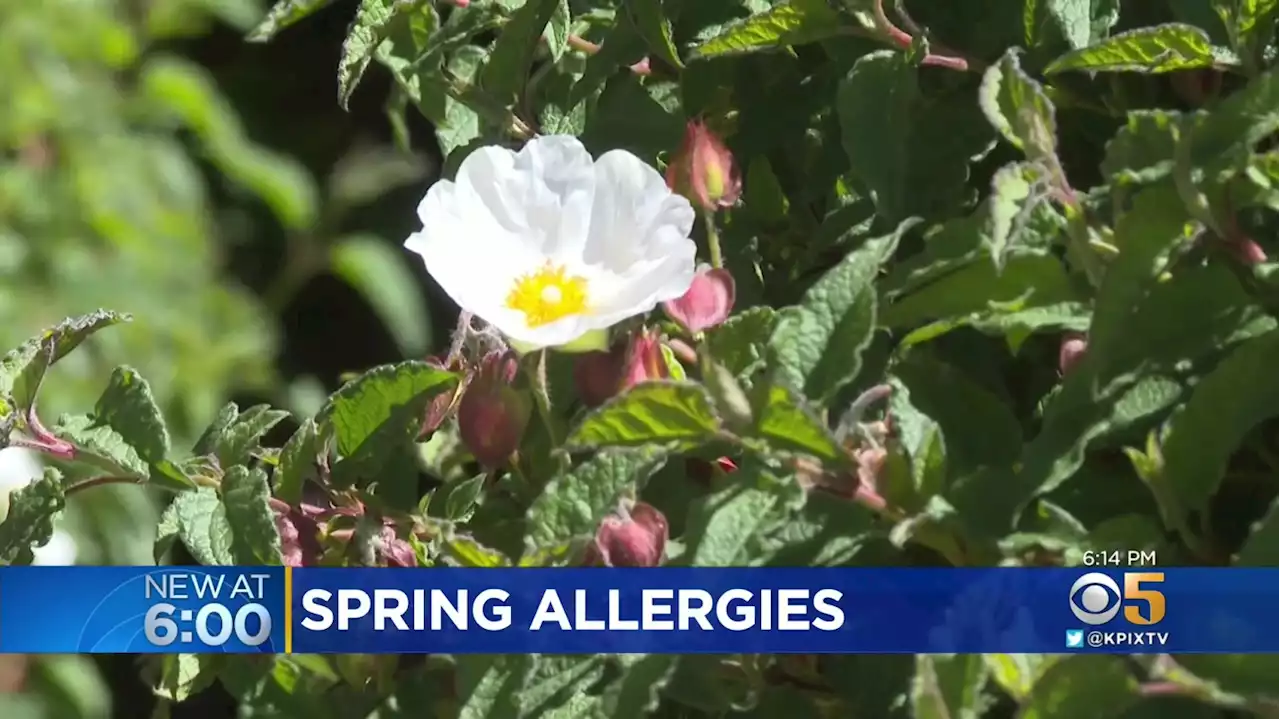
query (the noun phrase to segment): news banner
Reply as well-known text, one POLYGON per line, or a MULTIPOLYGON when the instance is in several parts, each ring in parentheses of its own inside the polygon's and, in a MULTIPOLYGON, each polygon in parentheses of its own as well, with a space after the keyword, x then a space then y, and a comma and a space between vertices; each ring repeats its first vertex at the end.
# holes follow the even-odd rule
POLYGON ((1216 568, 934 569, 806 568, 486 569, 391 569, 239 567, 0 567, 0 653, 909 653, 1277 653, 1280 573, 1275 569, 1216 568))

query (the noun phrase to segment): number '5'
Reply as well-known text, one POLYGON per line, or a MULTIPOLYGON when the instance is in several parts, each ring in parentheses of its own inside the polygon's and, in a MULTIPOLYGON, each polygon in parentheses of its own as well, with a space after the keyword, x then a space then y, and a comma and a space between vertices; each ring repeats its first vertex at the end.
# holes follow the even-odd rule
POLYGON ((1138 625, 1151 625, 1159 623, 1166 615, 1166 600, 1163 592, 1155 589, 1143 589, 1143 583, 1163 583, 1165 576, 1163 572, 1151 572, 1149 573, 1125 573, 1124 578, 1124 595, 1126 600, 1139 600, 1147 603, 1149 616, 1144 617, 1138 606, 1128 605, 1124 606, 1124 616, 1128 622, 1138 625))

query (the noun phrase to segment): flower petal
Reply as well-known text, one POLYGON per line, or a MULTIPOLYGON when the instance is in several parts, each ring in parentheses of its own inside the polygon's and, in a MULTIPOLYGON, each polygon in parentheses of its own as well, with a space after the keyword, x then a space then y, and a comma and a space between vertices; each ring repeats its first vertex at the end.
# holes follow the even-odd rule
POLYGON ((478 149, 464 160, 458 171, 458 186, 470 189, 469 197, 479 201, 466 209, 469 215, 490 215, 504 228, 518 235, 523 242, 546 257, 555 258, 578 255, 587 236, 596 173, 591 156, 578 140, 570 136, 543 136, 529 141, 518 153, 492 146, 478 149))
POLYGON ((462 308, 492 322, 493 307, 503 305, 513 279, 535 267, 542 261, 539 255, 524 242, 520 233, 507 228, 494 216, 482 210, 474 211, 483 204, 471 191, 472 185, 465 186, 442 180, 432 185, 419 208, 419 215, 424 218, 424 228, 406 239, 405 247, 421 256, 428 271, 445 292, 462 308))
POLYGON ((589 237, 582 253, 586 263, 602 265, 611 272, 621 274, 638 262, 663 256, 672 252, 692 252, 695 248, 689 237, 694 219, 694 210, 687 200, 671 192, 661 175, 654 169, 629 152, 615 150, 604 154, 595 162, 596 190, 593 204, 589 237))

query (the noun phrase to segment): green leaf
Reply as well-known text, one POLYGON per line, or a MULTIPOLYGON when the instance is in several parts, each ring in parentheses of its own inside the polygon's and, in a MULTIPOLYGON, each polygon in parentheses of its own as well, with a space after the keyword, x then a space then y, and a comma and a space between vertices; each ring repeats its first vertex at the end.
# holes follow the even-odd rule
POLYGON ((752 430, 753 436, 763 439, 774 450, 807 454, 834 464, 848 464, 847 456, 828 427, 822 422, 813 408, 797 393, 782 385, 765 385, 763 390, 764 400, 755 411, 755 424, 752 430))
POLYGON ((664 0, 624 0, 624 7, 631 21, 657 57, 677 69, 682 69, 684 66, 673 40, 671 23, 668 17, 671 11, 664 9, 664 0))
MULTIPOLYGON (((1275 322, 1255 307, 1230 271, 1220 265, 1181 268, 1171 281, 1159 281, 1161 256, 1190 242, 1185 207, 1171 186, 1159 185, 1138 193, 1132 209, 1120 220, 1115 236, 1125 238, 1124 252, 1110 266, 1098 296, 1089 338, 1089 350, 1064 381, 1061 390, 1047 407, 1041 433, 1024 448, 1020 479, 1047 492, 1074 474, 1083 461, 1085 450, 1094 440, 1169 409, 1182 395, 1182 385, 1171 377, 1174 366, 1192 362, 1275 327, 1275 322)), ((1008 486, 1002 500, 1017 493, 1013 486, 1008 486)))
POLYGON ((1266 419, 1276 416, 1280 395, 1280 387, 1270 370, 1280 364, 1280 344, 1276 331, 1271 331, 1241 345, 1198 384, 1184 409, 1171 420, 1163 442, 1164 478, 1185 509, 1191 511, 1204 511, 1217 490, 1231 458, 1250 430, 1266 419))
POLYGON ((987 704, 983 692, 989 671, 981 655, 916 655, 916 674, 911 689, 911 702, 914 719, 946 719, 981 716, 987 704))
POLYGON ((1261 60, 1264 49, 1274 36, 1277 20, 1277 0, 1215 0, 1212 4, 1225 25, 1233 48, 1238 55, 1245 60, 1246 66, 1251 66, 1261 60))
POLYGON ((895 377, 891 382, 893 392, 890 398, 889 415, 893 420, 900 447, 909 461, 910 475, 895 479, 888 477, 882 492, 892 502, 911 512, 922 511, 929 499, 943 492, 946 483, 947 449, 942 429, 936 421, 916 407, 911 398, 911 391, 895 377))
POLYGON ((221 467, 226 468, 246 463, 259 448, 259 443, 263 435, 289 416, 288 412, 281 410, 273 410, 267 405, 256 405, 239 414, 236 418, 219 436, 214 451, 221 467))
MULTIPOLYGON (((1052 179, 1043 162, 1009 164, 997 171, 992 181, 992 193, 987 202, 988 221, 986 225, 986 240, 992 259, 998 270, 1003 270, 1010 251, 1015 247, 1044 245, 1042 229, 1036 225, 1037 212, 1053 213, 1048 203, 1052 193, 1052 179)), ((1051 162, 1056 162, 1056 158, 1045 158, 1051 162)), ((1054 152, 1051 145, 1048 152, 1054 152)))
POLYGON ((495 42, 488 62, 481 74, 480 86, 499 101, 508 104, 514 103, 527 82, 535 50, 545 29, 558 8, 559 0, 528 0, 512 14, 495 42))
POLYGON ((131 320, 131 315, 105 310, 99 310, 90 314, 68 319, 28 340, 19 347, 0 357, 0 417, 4 417, 13 408, 25 410, 33 404, 38 389, 48 369, 100 329, 131 320), (10 399, 15 407, 5 406, 10 399))
MULTIPOLYGON (((436 125, 436 136, 446 157, 452 157, 456 151, 466 148, 485 136, 485 124, 477 110, 443 91, 438 92, 442 97, 443 112, 433 119, 436 125)), ((451 56, 446 64, 447 71, 458 81, 472 83, 490 56, 488 49, 469 45, 460 48, 451 56)))
POLYGON ((696 501, 691 507, 685 535, 686 551, 679 564, 697 567, 719 567, 748 566, 753 558, 751 549, 757 546, 756 537, 762 528, 769 525, 775 518, 774 514, 780 503, 778 493, 750 486, 745 481, 729 485, 720 491, 696 501))
POLYGON ((1163 73, 1180 70, 1213 67, 1214 56, 1209 37, 1203 30, 1189 25, 1170 23, 1162 25, 1141 28, 1115 35, 1092 46, 1069 52, 1056 59, 1045 68, 1046 75, 1067 71, 1163 73))
POLYGON ((881 324, 886 327, 911 327, 924 322, 979 313, 979 317, 986 316, 993 306, 1005 305, 1017 309, 1057 304, 1073 298, 1073 292, 1061 261, 1054 256, 1043 252, 1009 249, 1002 271, 985 255, 954 265, 933 280, 897 297, 882 313, 881 324))
POLYGON ((871 341, 876 324, 876 291, 873 283, 883 263, 892 255, 902 234, 915 223, 905 221, 892 234, 868 240, 817 281, 805 294, 799 306, 782 313, 769 342, 784 383, 803 388, 807 396, 823 404, 856 376, 861 366, 861 354, 871 341))
POLYGON ((768 338, 774 331, 779 315, 773 308, 760 306, 749 308, 730 317, 722 324, 708 330, 703 340, 710 355, 737 377, 748 376, 765 365, 767 356, 768 338))
POLYGON ((840 32, 841 18, 824 0, 789 0, 731 26, 695 48, 691 60, 777 49, 814 42, 836 35, 840 32))
POLYGON ((1213 167, 1224 160, 1234 164, 1238 153, 1252 151, 1256 144, 1274 135, 1280 123, 1280 85, 1275 71, 1271 70, 1254 78, 1244 87, 1219 102, 1201 123, 1194 126, 1190 149, 1192 165, 1213 167))
POLYGON ((576 717, 589 717, 598 706, 598 702, 590 702, 580 705, 579 701, 588 690, 599 684, 606 671, 605 656, 598 654, 574 655, 543 654, 535 657, 533 670, 524 681, 515 698, 521 716, 576 717), (580 706, 588 707, 585 711, 575 709, 580 706))
POLYGON ((499 551, 482 545, 473 538, 466 536, 457 536, 444 540, 442 548, 444 553, 460 565, 464 567, 485 568, 511 566, 511 561, 499 551))
POLYGON ((170 701, 181 702, 207 689, 216 682, 218 673, 226 661, 225 657, 218 655, 177 654, 160 656, 161 674, 159 684, 153 688, 158 695, 170 701))
POLYGON ((332 396, 318 418, 318 426, 332 428, 337 450, 342 459, 333 467, 335 479, 344 484, 352 484, 358 477, 373 478, 396 448, 409 446, 418 435, 426 405, 439 393, 452 390, 456 383, 456 376, 422 361, 409 361, 398 364, 378 366, 346 384, 332 396))
POLYGON ((229 522, 226 507, 214 489, 209 487, 201 487, 195 490, 178 494, 168 511, 172 512, 179 528, 179 537, 189 552, 200 564, 208 566, 228 566, 236 564, 234 532, 229 522))
MULTIPOLYGON (((1089 46, 1094 40, 1104 36, 1109 28, 1115 23, 1119 15, 1119 0, 1047 0, 1044 4, 1048 14, 1057 25, 1062 36, 1073 50, 1089 46)), ((1028 6, 1036 4, 1032 2, 1028 6)))
POLYGON ((603 518, 617 508, 620 499, 625 496, 637 496, 647 480, 662 467, 667 458, 667 452, 659 447, 651 445, 634 449, 601 451, 567 473, 551 480, 528 510, 528 528, 525 540, 526 555, 547 547, 594 534, 603 518))
POLYGON ((986 70, 979 93, 979 103, 988 120, 1008 142, 1024 152, 1030 159, 1040 161, 1051 159, 1056 165, 1056 145, 1057 127, 1053 105, 1039 84, 1033 80, 1021 69, 1017 51, 1011 49, 995 64, 986 70))
POLYGON ((445 505, 444 516, 449 519, 460 520, 466 519, 470 511, 482 493, 488 478, 487 473, 482 473, 468 479, 449 483, 446 487, 445 505))
POLYGON ((343 109, 347 109, 349 100, 379 45, 385 40, 390 23, 407 8, 413 7, 416 3, 399 0, 362 0, 344 40, 338 71, 338 102, 343 109))
POLYGON ((247 36, 248 42, 267 42, 284 29, 319 11, 335 0, 278 0, 265 17, 247 36))
POLYGON ((1143 111, 1128 112, 1126 123, 1106 145, 1106 153, 1101 166, 1104 176, 1120 184, 1136 184, 1153 182, 1166 176, 1172 171, 1177 134, 1182 115, 1178 113, 1157 110, 1143 111))
POLYGON ((130 367, 123 366, 115 369, 107 387, 95 405, 94 419, 97 423, 109 426, 129 445, 134 448, 140 458, 153 465, 166 461, 169 451, 169 435, 163 418, 153 396, 149 383, 130 367))
POLYGON ((459 719, 515 719, 519 715, 516 696, 532 674, 537 657, 533 655, 489 655, 468 654, 456 656, 456 693, 459 719))
POLYGON ((1277 538, 1278 521, 1277 516, 1277 503, 1273 500, 1264 518, 1253 525, 1247 538, 1236 559, 1237 566, 1275 568, 1280 565, 1280 542, 1277 538))
POLYGON ((301 500, 305 480, 314 473, 316 463, 322 447, 315 419, 307 418, 282 448, 278 464, 273 474, 274 488, 277 497, 292 506, 301 500))
POLYGON ((431 345, 431 321, 419 289, 418 281, 406 262, 406 254, 398 246, 394 246, 374 236, 356 235, 340 239, 331 249, 330 262, 333 273, 359 292, 369 304, 394 338, 402 353, 409 356, 423 355, 431 345))
POLYGON ((8 498, 8 510, 0 524, 0 562, 7 564, 30 564, 32 560, 32 549, 47 544, 54 534, 53 519, 64 509, 66 502, 61 474, 54 468, 46 467, 41 477, 21 488, 10 492, 8 498))
POLYGON ((675 671, 679 657, 674 655, 647 654, 618 657, 623 665, 621 678, 606 689, 605 697, 606 715, 614 719, 641 719, 652 716, 660 700, 660 692, 675 671))
POLYGON ((964 474, 983 465, 1007 466, 1016 461, 1023 442, 1022 429, 1018 420, 1004 400, 954 366, 920 353, 913 353, 907 360, 896 365, 893 373, 910 392, 910 406, 938 424, 947 440, 947 460, 954 474, 964 474))
POLYGON ((573 23, 572 10, 567 0, 558 0, 555 10, 543 33, 542 38, 553 61, 558 64, 568 48, 573 23))
POLYGON ((711 399, 702 386, 687 382, 652 381, 635 385, 586 416, 571 433, 565 443, 567 449, 574 450, 611 446, 634 446, 675 441, 697 443, 710 439, 718 431, 720 423, 715 413, 711 399))
POLYGON ((214 453, 223 434, 235 421, 239 414, 239 409, 236 403, 230 402, 221 408, 215 418, 201 435, 194 445, 192 453, 196 455, 210 455, 214 453))
POLYGON ((145 481, 150 473, 148 464, 128 442, 112 427, 99 423, 95 417, 87 415, 70 415, 61 417, 51 430, 54 435, 75 445, 76 449, 73 461, 98 470, 108 475, 137 478, 139 482, 145 481))
POLYGON ((222 481, 222 500, 227 521, 231 528, 233 537, 232 549, 237 565, 282 565, 281 541, 269 500, 272 496, 266 472, 259 468, 251 469, 241 466, 236 466, 228 470, 222 481))
POLYGON ((911 192, 908 157, 912 140, 912 125, 920 95, 917 79, 917 69, 903 53, 885 50, 871 53, 859 58, 840 85, 836 97, 836 105, 840 121, 842 143, 854 174, 871 191, 879 215, 890 221, 901 221, 906 217, 907 194, 911 192), (871 97, 880 98, 875 102, 868 102, 871 97))
POLYGON ((1025 719, 1075 719, 1086 716, 1100 717, 1117 715, 1138 699, 1138 686, 1121 656, 1078 655, 1066 657, 1053 663, 1037 678, 1025 703, 1021 716, 1025 719))

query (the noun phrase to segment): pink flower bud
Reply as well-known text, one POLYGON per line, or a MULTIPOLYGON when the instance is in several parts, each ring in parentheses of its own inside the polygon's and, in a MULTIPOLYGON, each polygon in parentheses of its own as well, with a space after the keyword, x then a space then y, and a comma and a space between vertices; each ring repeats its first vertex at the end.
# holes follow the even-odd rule
POLYGON ((668 536, 668 524, 664 515, 655 508, 639 501, 629 510, 620 508, 618 514, 606 517, 598 528, 594 542, 588 548, 583 562, 588 566, 625 567, 655 567, 662 563, 668 536))
POLYGON ((670 376, 658 334, 654 331, 643 329, 635 334, 629 347, 622 374, 620 391, 645 381, 665 379, 670 376))
POLYGON ((735 281, 727 270, 705 266, 700 267, 688 291, 680 298, 662 303, 664 312, 691 334, 696 334, 723 323, 728 317, 733 308, 735 297, 735 281))
POLYGON ((592 408, 597 407, 616 395, 620 385, 622 370, 628 351, 627 345, 619 343, 607 351, 595 351, 576 354, 574 358, 573 378, 577 394, 585 406, 592 408))
POLYGON ((710 211, 735 204, 741 192, 741 181, 732 155, 721 139, 714 134, 701 121, 689 121, 683 143, 667 170, 666 182, 673 191, 685 195, 691 202, 705 210, 710 211))
POLYGON ((518 368, 518 361, 513 354, 503 351, 495 351, 485 356, 478 372, 463 394, 457 410, 460 436, 463 443, 483 466, 493 468, 503 466, 518 447, 528 422, 531 407, 527 398, 511 386, 518 368))
POLYGON ((299 567, 314 565, 318 560, 322 552, 322 548, 318 538, 319 526, 314 516, 316 508, 304 507, 291 508, 286 512, 276 511, 275 516, 275 525, 280 536, 283 561, 286 566, 299 567))
POLYGON ((417 556, 409 542, 398 537, 396 529, 393 523, 383 525, 378 538, 378 548, 377 553, 387 566, 410 568, 417 566, 417 556))
POLYGON ((1059 352, 1059 372, 1063 376, 1069 373, 1082 359, 1087 349, 1087 340, 1082 334, 1072 333, 1063 338, 1059 352))
POLYGON ((1247 237, 1241 237, 1228 245, 1229 251, 1243 264, 1247 266, 1257 265, 1266 262, 1268 258, 1266 253, 1258 243, 1247 237))

